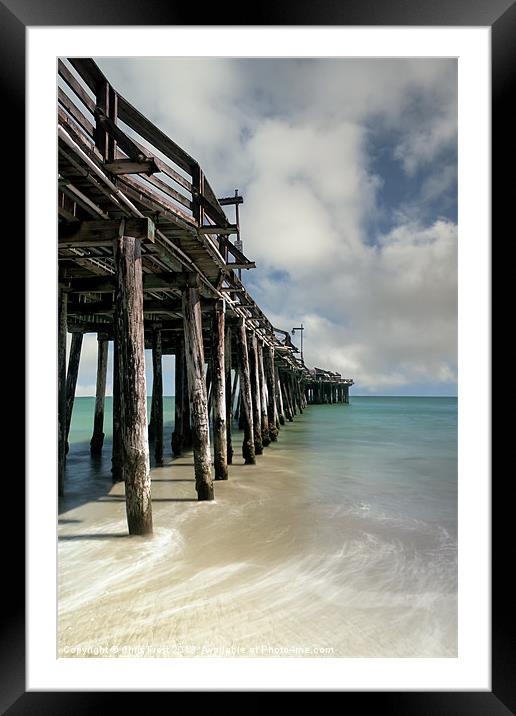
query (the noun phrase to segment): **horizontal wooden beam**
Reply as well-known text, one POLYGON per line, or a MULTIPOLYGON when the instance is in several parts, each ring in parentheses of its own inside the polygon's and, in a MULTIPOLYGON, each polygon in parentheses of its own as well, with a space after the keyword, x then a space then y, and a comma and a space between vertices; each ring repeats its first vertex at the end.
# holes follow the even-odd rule
POLYGON ((234 234, 238 232, 238 228, 235 224, 231 224, 225 227, 215 226, 206 225, 198 228, 198 233, 203 235, 208 234, 223 235, 227 235, 234 234))
POLYGON ((157 165, 151 157, 140 161, 136 161, 128 158, 121 158, 114 161, 105 163, 104 168, 111 173, 116 175, 129 174, 147 174, 149 175, 159 171, 157 165))
MULTIPOLYGON (((112 315, 114 308, 114 301, 110 298, 99 301, 84 302, 68 301, 68 316, 92 316, 100 314, 107 315, 112 315)), ((143 305, 144 314, 160 314, 177 313, 182 314, 182 303, 181 298, 160 300, 158 299, 145 299, 143 305)), ((215 299, 201 299, 201 311, 207 312, 213 309, 215 305, 215 299)))
POLYGON ((218 201, 220 205, 220 206, 231 205, 242 204, 243 202, 243 197, 241 196, 234 196, 232 197, 227 197, 219 198, 218 201))
MULTIPOLYGON (((67 224, 60 223, 58 233, 59 239, 58 243, 59 248, 76 247, 88 247, 111 246, 115 238, 119 235, 120 227, 120 221, 104 220, 94 221, 74 221, 67 224)), ((155 227, 151 219, 145 218, 129 218, 125 220, 124 235, 130 237, 153 243, 155 239, 154 234, 155 227)))
POLYGON ((242 263, 244 262, 238 263, 234 262, 232 263, 228 263, 225 265, 229 268, 234 269, 249 269, 256 268, 256 263, 254 262, 248 261, 250 262, 242 263))
MULTIPOLYGON (((107 293, 114 291, 115 285, 115 277, 111 275, 109 276, 98 276, 74 278, 70 278, 62 277, 62 282, 69 285, 69 291, 72 293, 107 293)), ((182 289, 186 284, 186 279, 184 275, 180 273, 168 272, 166 273, 147 273, 143 274, 143 285, 144 291, 151 291, 182 289)))

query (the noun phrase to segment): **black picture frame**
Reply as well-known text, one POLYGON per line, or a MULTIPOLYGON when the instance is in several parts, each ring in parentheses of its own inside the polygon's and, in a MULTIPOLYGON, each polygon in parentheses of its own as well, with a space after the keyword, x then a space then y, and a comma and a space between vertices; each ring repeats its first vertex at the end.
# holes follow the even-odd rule
MULTIPOLYGON (((513 181, 505 180, 504 168, 514 166, 513 123, 508 109, 511 90, 514 84, 516 61, 516 6, 512 0, 386 0, 343 0, 339 5, 331 0, 289 2, 249 6, 247 16, 242 16, 242 8, 216 4, 203 10, 203 23, 198 22, 198 8, 159 0, 138 1, 94 0, 72 3, 67 0, 0 0, 0 85, 3 102, 5 159, 9 158, 5 229, 23 245, 25 207, 24 184, 25 128, 25 30, 27 26, 100 25, 285 25, 490 26, 492 33, 492 237, 502 241, 502 230, 510 227, 508 213, 514 208, 513 181)), ((514 629, 514 598, 508 586, 507 576, 511 571, 510 548, 512 537, 511 503, 505 495, 506 485, 510 480, 510 468, 492 486, 492 691, 402 692, 343 692, 344 708, 360 698, 360 705, 389 714, 492 715, 516 713, 516 667, 514 629)), ((4 581, 0 655, 1 711, 10 714, 78 714, 107 711, 120 705, 120 693, 25 691, 24 541, 19 521, 4 544, 4 575, 11 575, 4 581)), ((24 503, 24 483, 17 465, 15 479, 9 475, 11 493, 8 503, 20 512, 24 503)), ((24 343, 19 310, 7 330, 14 335, 18 331, 16 354, 24 343)), ((9 399, 20 403, 20 386, 24 384, 23 375, 9 399)), ((138 708, 138 701, 144 697, 147 708, 149 695, 131 694, 132 704, 138 708)), ((505 438, 502 429, 492 447, 492 455, 505 438)), ((24 265, 23 247, 21 253, 16 252, 16 265, 24 265)), ((24 452, 23 446, 13 457, 17 461, 24 452)), ((503 246, 510 242, 511 236, 507 234, 503 246)), ((504 247, 504 265, 509 265, 504 247)), ((493 309, 498 305, 494 294, 493 309)))

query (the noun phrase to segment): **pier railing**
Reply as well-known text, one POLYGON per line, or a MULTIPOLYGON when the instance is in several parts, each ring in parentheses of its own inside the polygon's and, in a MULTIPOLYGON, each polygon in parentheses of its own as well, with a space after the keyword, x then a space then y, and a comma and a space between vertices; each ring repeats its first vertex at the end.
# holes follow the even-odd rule
POLYGON ((137 110, 133 105, 114 89, 92 59, 69 59, 77 77, 62 60, 58 60, 58 74, 68 91, 58 87, 58 105, 59 121, 65 125, 72 136, 76 135, 89 146, 90 151, 109 174, 117 176, 117 183, 126 196, 145 204, 152 210, 159 203, 160 212, 169 213, 175 222, 187 231, 195 230, 198 235, 211 243, 231 270, 254 268, 256 263, 248 260, 228 237, 238 233, 238 226, 229 222, 216 196, 198 162, 137 110))

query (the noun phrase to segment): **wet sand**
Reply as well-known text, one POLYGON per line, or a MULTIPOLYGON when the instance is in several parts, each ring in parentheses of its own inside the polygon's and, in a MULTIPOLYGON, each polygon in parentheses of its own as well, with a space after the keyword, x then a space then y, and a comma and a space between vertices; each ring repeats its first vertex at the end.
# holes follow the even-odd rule
POLYGON ((305 413, 281 432, 279 442, 265 449, 256 466, 244 466, 237 449, 228 482, 215 482, 216 502, 197 503, 191 454, 152 469, 154 537, 146 538, 127 536, 123 483, 111 486, 108 453, 94 471, 88 455, 71 451, 67 468, 70 476, 59 517, 59 617, 58 656, 74 657, 291 656, 353 657, 362 656, 456 656, 456 594, 431 589, 432 575, 425 572, 425 588, 418 588, 414 575, 427 567, 419 562, 416 532, 406 535, 387 522, 368 520, 368 516, 338 496, 345 493, 345 478, 339 478, 339 490, 313 489, 319 477, 296 456, 306 421, 311 418, 305 413))

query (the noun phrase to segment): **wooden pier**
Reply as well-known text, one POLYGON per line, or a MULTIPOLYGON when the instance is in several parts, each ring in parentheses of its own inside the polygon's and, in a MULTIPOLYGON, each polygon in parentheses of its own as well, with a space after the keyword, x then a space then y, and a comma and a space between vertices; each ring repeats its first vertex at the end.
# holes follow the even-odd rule
POLYGON ((231 224, 223 207, 242 204, 242 196, 217 198, 198 162, 165 135, 112 87, 93 59, 59 60, 58 116, 58 252, 59 274, 58 309, 58 349, 59 427, 58 492, 64 495, 67 443, 84 332, 98 334, 98 369, 91 453, 98 456, 103 449, 105 396, 108 342, 114 341, 112 480, 124 480, 129 534, 152 533, 150 443, 157 464, 162 464, 169 447, 175 457, 192 448, 198 500, 214 500, 214 480, 226 480, 236 447, 231 428, 237 417, 243 432, 242 455, 246 464, 253 464, 268 446, 279 439, 279 430, 312 403, 348 403, 351 380, 318 368, 307 369, 288 333, 273 326, 239 279, 242 271, 256 267, 230 239, 240 235, 239 217, 231 224), (169 442, 163 434, 162 355, 175 355, 175 425, 169 442), (153 389, 151 415, 147 417, 144 349, 152 349, 153 389), (69 359, 66 367, 66 332, 73 334, 69 359), (213 459, 209 441, 210 426, 213 437, 213 459))

